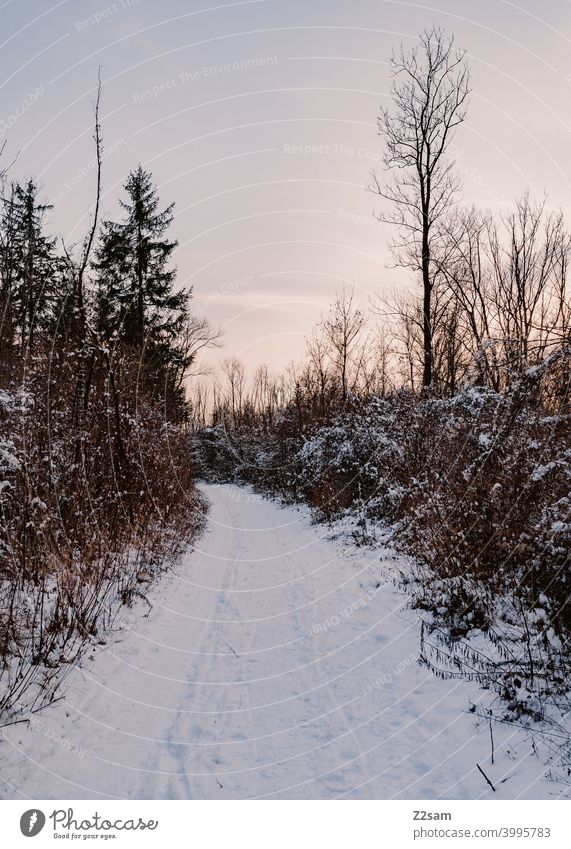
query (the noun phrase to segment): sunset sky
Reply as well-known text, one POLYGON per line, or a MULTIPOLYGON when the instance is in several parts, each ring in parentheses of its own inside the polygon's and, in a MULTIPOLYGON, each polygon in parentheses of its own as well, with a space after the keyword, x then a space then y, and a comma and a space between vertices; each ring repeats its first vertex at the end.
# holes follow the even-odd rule
POLYGON ((238 355, 251 367, 264 359, 276 369, 302 354, 304 337, 344 282, 354 283, 361 301, 415 284, 408 272, 390 268, 390 228, 374 221, 381 200, 366 190, 373 167, 382 175, 382 143, 375 124, 380 105, 389 103, 390 83, 388 61, 393 47, 412 45, 421 29, 437 23, 455 34, 458 46, 468 50, 473 88, 468 118, 455 139, 454 154, 464 181, 464 201, 499 210, 527 188, 534 194, 548 193, 550 204, 569 210, 571 59, 571 3, 560 0, 533 2, 442 0, 434 5, 383 0, 248 0, 236 3, 172 0, 59 0, 7 0, 0 5, 1 70, 0 143, 6 142, 2 163, 16 180, 33 174, 41 184, 43 197, 56 205, 48 226, 71 244, 83 237, 94 195, 93 102, 99 64, 103 78, 102 129, 105 146, 103 215, 114 216, 126 173, 140 161, 155 177, 163 204, 177 202, 173 234, 180 242, 175 258, 181 285, 194 284, 195 307, 224 329, 225 348, 210 357, 238 355))

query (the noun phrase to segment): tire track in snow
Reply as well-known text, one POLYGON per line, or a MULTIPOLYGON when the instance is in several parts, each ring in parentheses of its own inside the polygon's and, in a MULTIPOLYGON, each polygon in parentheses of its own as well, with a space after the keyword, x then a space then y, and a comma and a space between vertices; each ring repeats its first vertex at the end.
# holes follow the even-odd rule
POLYGON ((391 549, 355 553, 324 537, 324 528, 310 524, 308 511, 280 507, 236 486, 204 487, 213 502, 207 529, 195 548, 153 592, 159 597, 148 617, 142 618, 140 608, 125 612, 121 639, 71 674, 67 698, 42 713, 42 733, 20 726, 3 731, 9 761, 2 768, 5 797, 67 798, 112 798, 409 798, 478 798, 486 791, 473 765, 479 761, 499 789, 495 798, 548 798, 554 786, 542 778, 544 767, 537 758, 509 759, 514 728, 496 729, 496 764, 488 764, 489 736, 488 726, 477 728, 465 708, 483 695, 476 685, 442 680, 412 663, 377 690, 376 680, 419 652, 416 614, 400 615, 406 597, 384 584, 366 605, 359 604, 376 572, 372 562, 391 549), (84 749, 84 758, 74 755, 67 742, 84 749), (338 628, 320 625, 340 619, 338 628))

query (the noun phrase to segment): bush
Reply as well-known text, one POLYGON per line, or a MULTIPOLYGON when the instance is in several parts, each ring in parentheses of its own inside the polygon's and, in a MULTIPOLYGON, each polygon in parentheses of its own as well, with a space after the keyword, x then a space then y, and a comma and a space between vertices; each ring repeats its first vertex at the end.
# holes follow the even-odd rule
MULTIPOLYGON (((494 688, 511 711, 532 716, 546 715, 547 705, 566 703, 570 668, 569 555, 570 551, 569 490, 571 450, 569 446, 569 350, 563 350, 523 373, 501 394, 485 387, 467 387, 446 399, 425 398, 402 390, 384 398, 352 398, 325 417, 312 417, 310 398, 304 409, 295 398, 280 411, 273 428, 257 426, 255 420, 216 430, 217 457, 225 452, 224 474, 290 499, 308 501, 320 519, 330 520, 348 513, 359 518, 363 541, 369 539, 365 529, 376 523, 391 528, 395 545, 414 556, 416 572, 401 576, 424 620, 422 657, 438 674, 475 676, 485 686, 494 688)), ((203 432, 195 437, 195 450, 208 466, 206 449, 213 432, 203 432)))
POLYGON ((165 568, 200 528, 204 507, 194 485, 187 438, 182 429, 166 421, 161 404, 137 384, 137 372, 122 363, 117 407, 112 401, 107 372, 103 367, 94 369, 89 404, 80 421, 70 402, 73 383, 65 367, 65 357, 58 362, 46 353, 35 357, 20 385, 15 381, 0 391, 0 682, 0 714, 6 722, 14 712, 30 710, 52 699, 67 666, 77 660, 90 640, 101 639, 123 603, 130 604, 160 570, 165 568))

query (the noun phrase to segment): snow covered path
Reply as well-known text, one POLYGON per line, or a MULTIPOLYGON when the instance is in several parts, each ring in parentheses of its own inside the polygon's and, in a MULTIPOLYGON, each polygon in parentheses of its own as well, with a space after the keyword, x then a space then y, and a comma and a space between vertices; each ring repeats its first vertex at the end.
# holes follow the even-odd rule
POLYGON ((419 632, 416 614, 406 608, 403 596, 378 581, 396 557, 390 550, 350 550, 327 538, 327 528, 311 525, 308 511, 280 507, 241 487, 204 486, 211 505, 207 529, 195 548, 151 593, 152 611, 144 618, 144 604, 124 615, 123 627, 114 642, 100 649, 71 674, 65 700, 43 712, 28 730, 23 724, 5 730, 0 745, 1 793, 7 798, 383 798, 541 798, 557 795, 558 787, 541 778, 544 767, 530 753, 530 743, 517 731, 503 726, 495 732, 496 764, 490 765, 490 733, 487 725, 477 727, 467 707, 482 694, 469 683, 439 680, 417 664, 419 632), (499 790, 492 794, 475 766, 478 761, 499 790))

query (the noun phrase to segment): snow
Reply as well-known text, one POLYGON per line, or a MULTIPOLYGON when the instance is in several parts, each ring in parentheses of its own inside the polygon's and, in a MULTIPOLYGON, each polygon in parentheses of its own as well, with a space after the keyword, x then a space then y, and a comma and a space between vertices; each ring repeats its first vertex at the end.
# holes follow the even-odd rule
POLYGON ((535 482, 540 481, 547 474, 555 468, 557 467, 557 462, 553 461, 547 464, 538 466, 534 471, 530 479, 535 482))
POLYGON ((495 763, 490 762, 490 728, 469 710, 488 694, 470 682, 440 679, 418 664, 419 624, 417 613, 407 608, 408 599, 387 580, 403 560, 388 547, 351 549, 346 542, 330 539, 326 527, 313 524, 307 508, 282 507, 236 485, 210 485, 203 488, 211 504, 207 531, 174 571, 150 591, 151 611, 144 603, 124 612, 120 629, 69 675, 63 700, 36 715, 31 723, 4 728, 0 745, 1 791, 6 798, 272 798, 489 799, 558 797, 563 787, 545 779, 546 767, 535 754, 524 729, 494 724, 495 763), (493 794, 476 767, 477 762, 498 790, 493 794))

